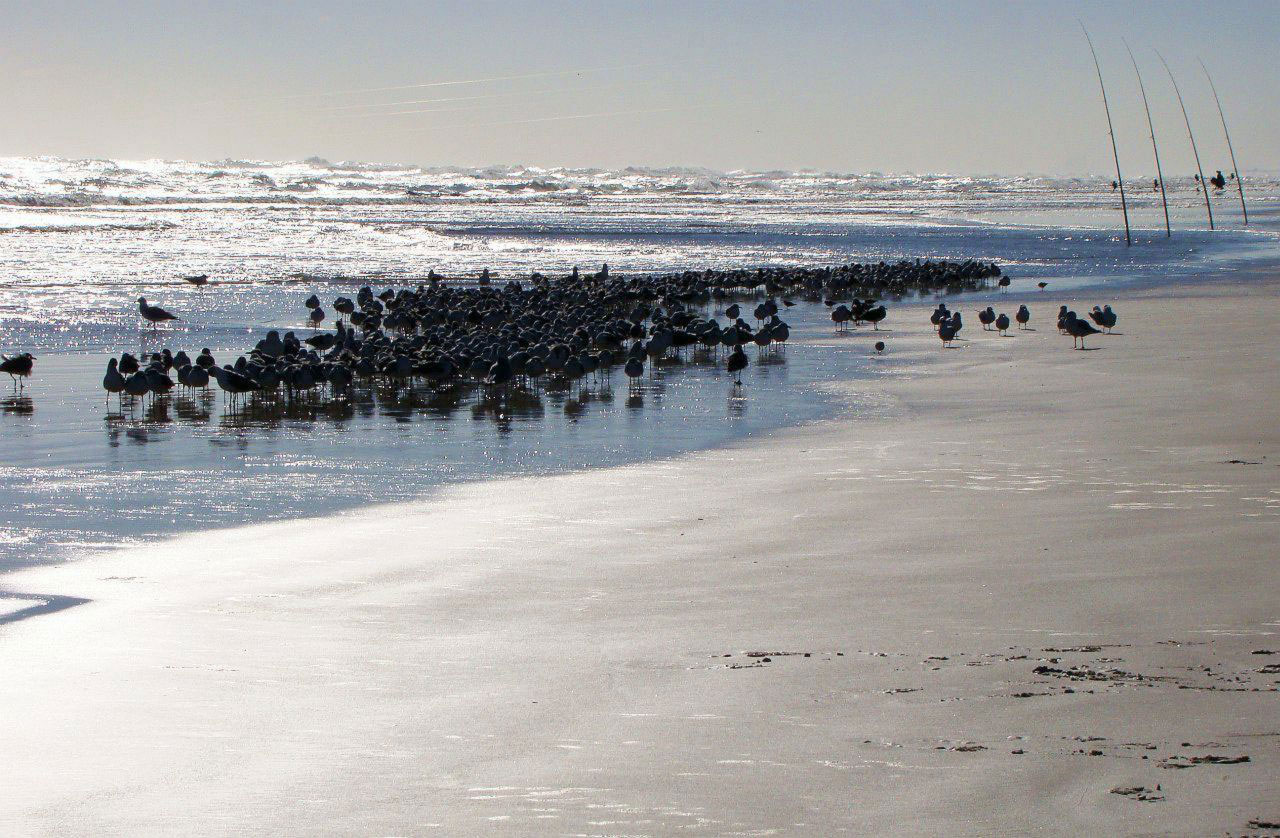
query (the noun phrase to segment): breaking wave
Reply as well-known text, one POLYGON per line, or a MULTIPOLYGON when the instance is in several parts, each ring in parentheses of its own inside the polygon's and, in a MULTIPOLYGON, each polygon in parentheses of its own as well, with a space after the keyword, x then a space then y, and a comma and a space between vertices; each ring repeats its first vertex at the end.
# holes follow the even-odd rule
MULTIPOLYGON (((960 176, 941 173, 845 173, 813 170, 719 171, 696 167, 628 167, 616 169, 500 165, 481 167, 427 167, 328 160, 315 157, 296 162, 229 159, 204 162, 81 160, 42 158, 0 158, 0 204, 22 207, 142 206, 181 203, 275 203, 302 200, 315 204, 410 203, 432 198, 571 197, 645 196, 773 197, 779 199, 828 199, 890 201, 919 206, 942 200, 992 200, 1009 204, 1054 202, 1067 205, 1112 202, 1107 177, 1055 177, 1028 175, 1005 177, 960 176)), ((1253 184, 1263 192, 1275 192, 1280 181, 1253 176, 1253 184)), ((1171 187, 1193 189, 1192 181, 1169 179, 1171 187)))

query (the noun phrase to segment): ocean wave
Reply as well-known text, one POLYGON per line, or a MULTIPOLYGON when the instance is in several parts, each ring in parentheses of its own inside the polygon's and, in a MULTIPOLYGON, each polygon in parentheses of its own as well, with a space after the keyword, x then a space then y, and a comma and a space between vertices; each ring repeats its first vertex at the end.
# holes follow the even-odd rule
MULTIPOLYGON (((35 158, 0 158, 0 205, 23 207, 161 206, 177 204, 271 204, 299 202, 322 205, 409 204, 438 200, 580 201, 594 197, 719 197, 729 201, 757 199, 875 202, 920 206, 982 200, 1033 203, 1100 204, 1112 201, 1109 174, 1090 177, 1037 175, 979 176, 944 173, 853 173, 819 170, 718 171, 701 167, 546 167, 515 165, 419 167, 414 165, 337 161, 314 157, 299 161, 227 159, 201 162, 153 160, 143 161, 85 160, 39 157, 35 158)), ((1258 201, 1268 201, 1280 194, 1280 181, 1272 174, 1255 173, 1248 178, 1258 201)), ((1168 178, 1167 183, 1180 193, 1192 193, 1196 185, 1188 178, 1168 178)))
POLYGON ((134 223, 98 223, 88 222, 80 224, 65 224, 0 226, 0 235, 31 233, 37 234, 50 233, 97 233, 108 231, 148 232, 175 229, 178 225, 165 221, 154 221, 134 223))

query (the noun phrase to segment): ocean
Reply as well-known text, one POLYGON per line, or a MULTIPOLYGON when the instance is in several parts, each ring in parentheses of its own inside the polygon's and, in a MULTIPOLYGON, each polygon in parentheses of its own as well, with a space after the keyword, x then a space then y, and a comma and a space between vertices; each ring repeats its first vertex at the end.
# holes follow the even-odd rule
MULTIPOLYGON (((100 383, 108 355, 211 347, 221 363, 233 361, 270 328, 308 333, 302 301, 314 292, 327 304, 358 289, 417 285, 430 271, 466 280, 486 269, 499 281, 609 267, 616 275, 694 269, 933 259, 994 259, 1012 279, 1011 291, 1033 304, 1037 282, 1106 303, 1108 287, 1220 273, 1227 278, 1252 262, 1276 258, 1280 179, 1249 179, 1250 227, 1243 229, 1235 192, 1213 195, 1218 232, 1205 229, 1202 198, 1189 178, 1170 182, 1174 236, 1166 239, 1158 197, 1149 180, 1132 194, 1134 247, 1124 248, 1117 197, 1106 178, 973 177, 795 172, 719 172, 697 169, 428 168, 308 161, 132 161, 0 158, 0 352, 34 352, 37 370, 20 395, 7 390, 0 411, 5 447, 0 462, 0 572, 140 543, 180 532, 286 518, 345 514, 373 503, 424 498, 446 483, 615 465, 700 449, 845 412, 880 409, 833 396, 825 383, 870 375, 893 357, 877 358, 865 334, 834 342, 825 306, 802 303, 783 312, 794 333, 785 351, 754 355, 739 390, 721 365, 684 363, 665 366, 631 392, 620 371, 580 393, 556 388, 497 407, 474 393, 389 392, 364 388, 342 404, 253 411, 229 411, 216 392, 130 408, 104 396, 100 383), (157 332, 140 326, 135 303, 140 295, 183 318, 157 332), (194 289, 181 276, 208 273, 210 285, 194 289)), ((893 300, 887 329, 921 327, 893 318, 893 300)))

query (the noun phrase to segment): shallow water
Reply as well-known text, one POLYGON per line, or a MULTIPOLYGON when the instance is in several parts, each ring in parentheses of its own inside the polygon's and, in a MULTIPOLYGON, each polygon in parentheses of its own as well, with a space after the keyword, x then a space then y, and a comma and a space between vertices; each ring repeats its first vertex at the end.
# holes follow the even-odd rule
MULTIPOLYGON (((500 278, 525 277, 532 270, 558 274, 607 261, 615 271, 644 272, 674 269, 931 258, 996 260, 1007 268, 1017 291, 1049 277, 1057 289, 1114 276, 1155 279, 1197 271, 1217 255, 1276 254, 1276 234, 1235 230, 1239 212, 1230 193, 1214 196, 1222 231, 1204 231, 1201 197, 1189 184, 1173 183, 1172 210, 1179 235, 1166 240, 1153 194, 1132 195, 1136 247, 1122 248, 1118 201, 1105 182, 1077 179, 854 175, 779 172, 726 174, 682 169, 612 171, 526 168, 440 169, 325 163, 106 161, 0 158, 0 343, 33 351, 116 350, 136 339, 136 297, 143 295, 181 315, 191 344, 230 342, 229 329, 289 323, 300 300, 345 276, 374 284, 411 283, 433 269, 450 276, 474 276, 487 266, 500 278), (215 284, 199 292, 182 283, 180 275, 208 273, 215 284)), ((1272 216, 1280 202, 1280 182, 1260 179, 1249 183, 1256 221, 1272 216)))
POLYGON ((802 303, 787 312, 798 343, 776 350, 747 349, 751 362, 738 389, 723 364, 699 352, 664 365, 633 387, 619 369, 577 387, 547 387, 492 400, 475 387, 454 390, 358 388, 349 400, 283 402, 233 410, 216 390, 136 404, 105 398, 99 386, 104 364, 102 355, 57 355, 39 359, 39 377, 19 399, 10 393, 0 406, 7 453, 0 467, 0 496, 9 511, 0 530, 0 567, 7 568, 53 560, 182 531, 333 512, 378 502, 408 500, 450 482, 497 476, 531 475, 621 464, 714 446, 746 435, 824 418, 843 405, 820 385, 861 374, 877 333, 868 330, 829 346, 802 342, 832 332, 825 307, 802 303))
POLYGON ((22 396, 0 400, 0 429, 7 444, 0 462, 0 570, 66 558, 180 531, 350 510, 374 502, 417 498, 448 482, 613 465, 713 446, 742 436, 823 418, 845 408, 820 385, 866 373, 870 333, 819 345, 809 339, 831 332, 825 308, 803 304, 782 312, 793 328, 793 346, 761 363, 755 354, 738 392, 722 367, 704 361, 666 366, 631 395, 620 371, 580 393, 550 392, 499 406, 472 392, 447 395, 364 390, 334 409, 308 406, 251 415, 227 411, 219 395, 165 400, 129 410, 106 402, 99 385, 107 353, 213 348, 222 361, 232 361, 269 328, 302 329, 302 299, 315 291, 325 303, 362 285, 414 284, 432 268, 448 276, 473 276, 487 266, 501 279, 608 263, 615 272, 929 258, 996 260, 1012 275, 1015 293, 1048 279, 1055 291, 1120 282, 1162 282, 1276 256, 1280 182, 1250 184, 1260 230, 1235 230, 1229 196, 1214 197, 1222 231, 1199 230, 1201 199, 1186 183, 1172 197, 1177 236, 1166 240, 1151 196, 1134 196, 1135 248, 1119 246, 1117 208, 1105 182, 1071 179, 706 172, 701 170, 425 169, 325 163, 63 161, 55 159, 4 159, 0 161, 0 350, 35 352, 38 372, 22 396), (160 332, 139 328, 135 300, 142 294, 183 318, 160 332), (180 275, 210 273, 211 285, 192 289, 180 275))

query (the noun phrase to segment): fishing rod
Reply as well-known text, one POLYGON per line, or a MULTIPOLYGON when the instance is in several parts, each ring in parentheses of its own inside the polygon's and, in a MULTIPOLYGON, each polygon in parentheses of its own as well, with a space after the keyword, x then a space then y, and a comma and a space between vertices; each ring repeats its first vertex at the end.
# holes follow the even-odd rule
POLYGON ((1143 80, 1135 58, 1126 40, 1122 38, 1133 64, 1139 83, 1144 107, 1148 121, 1153 150, 1162 199, 1165 220, 1167 237, 1171 237, 1171 228, 1165 188, 1151 114, 1143 80))
POLYGON ((1126 246, 1132 245, 1123 180, 1121 174, 1115 136, 1110 113, 1108 101, 1097 55, 1090 37, 1082 21, 1078 21, 1089 45, 1096 69, 1102 95, 1114 157, 1124 219, 1126 240, 1126 246))
POLYGON ((1184 118, 1197 167, 1200 185, 1204 194, 1210 229, 1215 229, 1213 220, 1209 194, 1209 186, 1203 175, 1197 148, 1184 101, 1179 88, 1169 66, 1161 54, 1156 50, 1157 55, 1164 66, 1174 87, 1184 118))
POLYGON ((1231 158, 1240 198, 1245 226, 1248 224, 1248 219, 1242 183, 1242 175, 1236 162, 1233 149, 1219 97, 1212 79, 1202 60, 1200 60, 1200 64, 1209 82, 1215 98, 1231 158))

